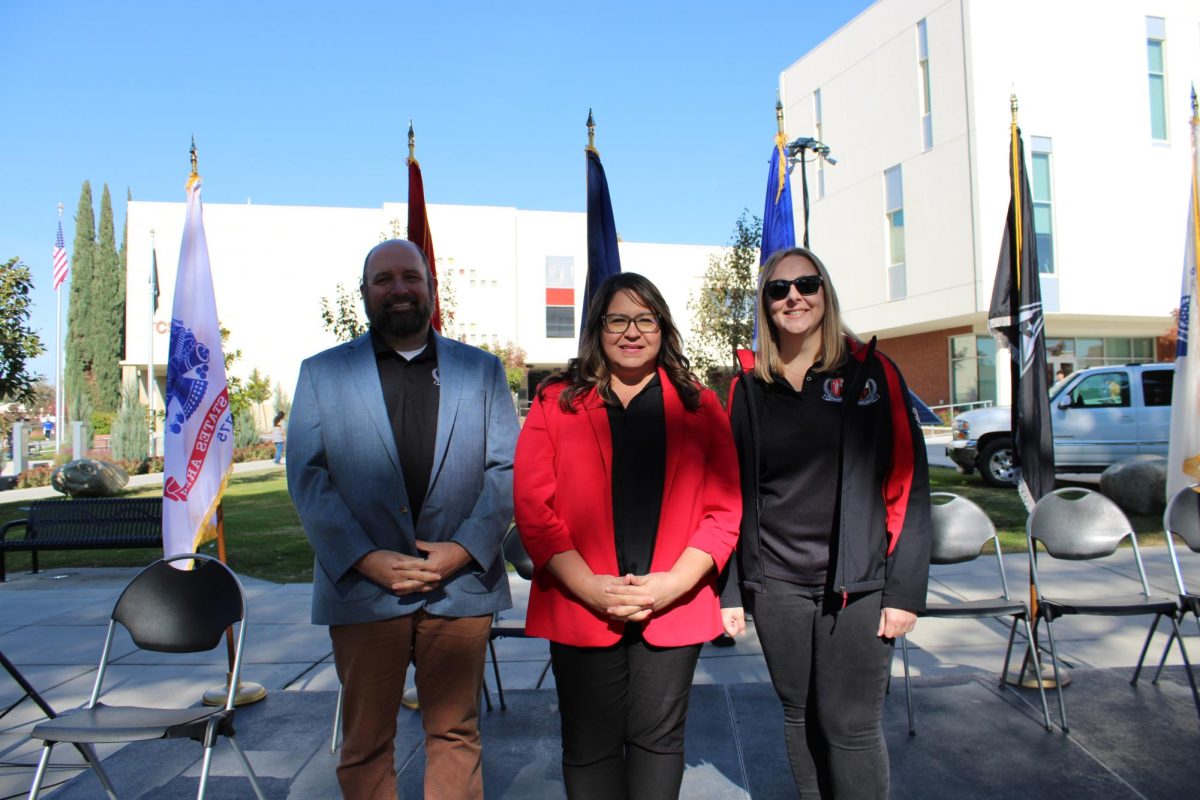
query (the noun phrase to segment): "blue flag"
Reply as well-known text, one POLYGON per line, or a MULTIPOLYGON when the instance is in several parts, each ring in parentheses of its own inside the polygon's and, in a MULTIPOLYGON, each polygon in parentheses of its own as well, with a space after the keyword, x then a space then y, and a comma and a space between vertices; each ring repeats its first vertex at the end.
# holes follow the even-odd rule
POLYGON ((786 172, 786 161, 783 151, 783 137, 778 137, 771 156, 764 210, 760 251, 760 266, 776 251, 791 248, 796 245, 790 187, 786 172))
POLYGON ((621 272, 616 229, 606 177, 598 153, 592 149, 587 149, 587 225, 588 267, 580 321, 581 334, 585 322, 590 301, 598 292, 600 286, 608 278, 621 272))

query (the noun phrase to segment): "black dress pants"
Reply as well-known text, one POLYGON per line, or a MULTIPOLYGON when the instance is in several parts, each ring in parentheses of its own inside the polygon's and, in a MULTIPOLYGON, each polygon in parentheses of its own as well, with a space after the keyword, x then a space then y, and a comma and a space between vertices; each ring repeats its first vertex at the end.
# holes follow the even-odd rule
POLYGON ((606 648, 575 647, 552 642, 550 646, 561 716, 564 784, 570 800, 672 800, 678 797, 684 768, 684 733, 690 689, 701 646, 656 647, 643 641, 638 625, 629 624, 621 642, 606 648))
POLYGON ((889 761, 880 723, 893 642, 876 637, 880 617, 882 592, 851 596, 843 609, 842 598, 826 595, 822 588, 806 587, 766 578, 764 592, 754 594, 754 622, 773 684, 783 706, 785 739, 792 774, 801 798, 836 798, 840 800, 882 800, 888 796, 889 761))

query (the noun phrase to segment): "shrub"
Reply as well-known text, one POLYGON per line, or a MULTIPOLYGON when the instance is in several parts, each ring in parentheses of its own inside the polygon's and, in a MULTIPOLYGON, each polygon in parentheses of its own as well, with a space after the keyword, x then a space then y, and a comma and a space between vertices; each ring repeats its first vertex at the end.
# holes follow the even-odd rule
POLYGON ((258 443, 260 439, 253 409, 245 405, 236 412, 233 419, 234 435, 234 448, 247 447, 258 443))
POLYGON ((137 386, 127 383, 122 393, 121 405, 114 422, 110 442, 113 459, 124 466, 126 462, 138 462, 145 458, 149 451, 149 424, 147 408, 138 401, 137 386))
POLYGON ((112 433, 113 425, 117 414, 113 412, 92 411, 88 417, 91 430, 93 435, 109 435, 112 433))
POLYGON ((20 489, 49 486, 52 468, 48 466, 42 466, 30 469, 24 471, 17 476, 16 483, 16 488, 20 489))

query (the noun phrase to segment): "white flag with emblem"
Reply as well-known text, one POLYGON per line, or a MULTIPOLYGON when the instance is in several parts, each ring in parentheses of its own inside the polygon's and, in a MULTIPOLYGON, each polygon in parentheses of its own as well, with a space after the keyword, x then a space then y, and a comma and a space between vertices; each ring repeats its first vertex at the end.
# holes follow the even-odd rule
MULTIPOLYGON (((1178 332, 1172 402, 1166 491, 1168 500, 1181 489, 1200 480, 1200 339, 1197 335, 1195 314, 1198 294, 1197 253, 1200 248, 1200 188, 1200 157, 1198 143, 1200 136, 1200 118, 1194 110, 1192 122, 1192 168, 1187 237, 1178 320, 1178 332)), ((1193 106, 1195 110, 1195 97, 1193 93, 1193 106)))
POLYGON ((233 430, 219 326, 203 222, 200 179, 196 177, 189 183, 186 216, 174 293, 167 375, 163 510, 164 551, 167 556, 196 551, 201 544, 216 537, 215 513, 232 468, 233 430))

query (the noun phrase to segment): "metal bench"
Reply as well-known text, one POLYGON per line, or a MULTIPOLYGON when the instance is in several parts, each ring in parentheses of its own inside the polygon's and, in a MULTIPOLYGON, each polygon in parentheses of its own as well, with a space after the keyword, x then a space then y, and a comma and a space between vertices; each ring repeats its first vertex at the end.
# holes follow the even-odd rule
POLYGON ((39 572, 38 556, 39 550, 76 550, 162 547, 162 497, 146 497, 142 498, 91 498, 42 500, 31 503, 27 519, 10 521, 0 531, 0 581, 6 580, 5 555, 8 551, 30 551, 32 555, 32 572, 39 572), (24 529, 24 535, 10 538, 10 530, 24 529))

